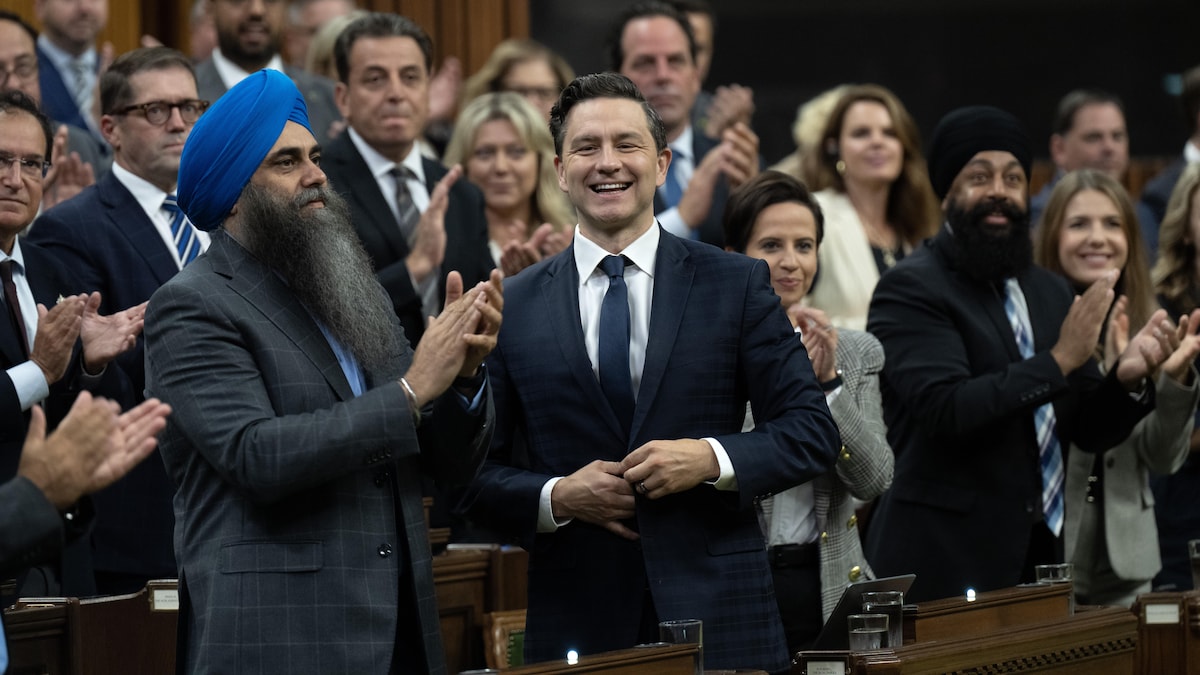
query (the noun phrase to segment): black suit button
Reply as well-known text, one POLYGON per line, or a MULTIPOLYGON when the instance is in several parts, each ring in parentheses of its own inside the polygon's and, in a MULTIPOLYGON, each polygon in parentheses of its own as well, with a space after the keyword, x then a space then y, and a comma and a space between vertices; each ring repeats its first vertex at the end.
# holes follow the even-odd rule
POLYGON ((380 557, 387 558, 391 556, 393 550, 390 544, 384 543, 379 546, 377 550, 380 557))
POLYGON ((374 477, 374 482, 377 487, 385 487, 391 477, 390 471, 384 470, 376 473, 374 477))

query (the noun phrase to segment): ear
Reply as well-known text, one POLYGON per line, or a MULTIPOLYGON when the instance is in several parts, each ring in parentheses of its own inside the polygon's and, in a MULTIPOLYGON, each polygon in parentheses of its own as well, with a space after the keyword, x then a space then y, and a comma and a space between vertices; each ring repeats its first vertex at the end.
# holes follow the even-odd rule
POLYGON ((1050 138, 1049 147, 1050 155, 1055 167, 1062 167, 1066 159, 1065 141, 1062 135, 1057 134, 1053 134, 1050 138))
POLYGON ((103 115, 100 119, 100 130, 106 142, 115 150, 120 148, 120 136, 116 121, 112 115, 103 115))
POLYGON ((669 165, 672 159, 672 152, 669 146, 661 151, 658 156, 657 163, 656 186, 660 187, 664 185, 669 165))
POLYGON ((559 187, 562 192, 567 193, 568 189, 567 183, 565 177, 565 168, 560 157, 556 155, 554 159, 554 165, 559 187))
POLYGON ((349 114, 348 88, 345 83, 339 81, 335 83, 335 89, 334 96, 336 105, 342 118, 348 120, 349 114))

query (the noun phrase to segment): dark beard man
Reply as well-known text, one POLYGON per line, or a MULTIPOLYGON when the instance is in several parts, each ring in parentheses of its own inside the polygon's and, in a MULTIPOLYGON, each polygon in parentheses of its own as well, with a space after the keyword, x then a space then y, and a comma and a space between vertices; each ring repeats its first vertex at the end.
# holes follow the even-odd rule
POLYGON ((1014 276, 1032 264, 1033 253, 1028 212, 1003 197, 984 198, 970 209, 964 209, 953 199, 948 203, 946 216, 953 233, 955 262, 960 273, 975 281, 987 283, 995 283, 1014 276), (1009 220, 1007 231, 1000 233, 991 232, 992 227, 984 222, 987 217, 998 212, 1009 220))
POLYGON ((343 345, 350 350, 366 372, 398 376, 400 347, 397 332, 399 325, 385 293, 377 282, 369 260, 350 222, 348 205, 334 191, 324 186, 305 189, 290 200, 266 188, 247 183, 239 201, 243 234, 239 243, 283 278, 296 296, 322 325, 343 345), (305 208, 315 200, 324 200, 325 208, 305 208))

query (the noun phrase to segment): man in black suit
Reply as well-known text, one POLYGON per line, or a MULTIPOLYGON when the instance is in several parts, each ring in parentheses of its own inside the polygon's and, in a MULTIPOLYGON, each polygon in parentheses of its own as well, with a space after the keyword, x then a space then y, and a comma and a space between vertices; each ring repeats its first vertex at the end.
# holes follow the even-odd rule
MULTIPOLYGON (((81 289, 67 266, 46 250, 17 238, 33 219, 41 202, 42 181, 51 149, 50 122, 29 96, 15 90, 0 94, 0 280, 4 289, 0 306, 0 390, 0 482, 16 475, 17 461, 29 424, 31 406, 42 402, 52 426, 64 416, 81 388, 92 389, 121 400, 130 398, 129 386, 119 368, 107 366, 112 359, 133 346, 141 330, 143 310, 140 306, 105 317, 98 314, 101 298, 99 293, 72 295, 81 289)), ((48 567, 38 575, 31 575, 20 590, 23 595, 87 594, 94 588, 85 550, 77 556, 63 556, 73 565, 48 567)))
POLYGON ((487 279, 494 264, 487 246, 488 236, 481 192, 466 181, 458 181, 463 169, 457 166, 448 171, 435 161, 422 157, 416 144, 428 118, 432 41, 421 27, 401 15, 376 13, 354 21, 343 31, 334 48, 339 80, 336 91, 337 103, 348 124, 348 130, 325 147, 322 166, 332 186, 350 203, 353 223, 411 343, 419 343, 426 317, 437 314, 444 291, 444 271, 459 270, 468 288, 487 279))
POLYGON ((871 303, 867 329, 882 342, 886 357, 882 385, 885 419, 896 462, 894 482, 874 511, 866 543, 866 555, 879 575, 917 573, 908 597, 920 601, 1012 586, 1032 579, 1034 564, 1062 562, 1064 449, 1073 445, 1087 452, 1103 451, 1123 439, 1152 406, 1153 387, 1145 387, 1146 377, 1171 351, 1154 336, 1172 331, 1161 310, 1139 331, 1105 377, 1092 357, 1113 298, 1114 272, 1076 298, 1063 278, 1033 265, 1027 205, 1031 152, 1027 135, 1012 114, 991 107, 977 106, 952 111, 935 128, 928 157, 932 182, 946 212, 946 224, 936 237, 881 278, 871 303))
MULTIPOLYGON (((193 227, 177 209, 174 194, 182 149, 193 125, 208 104, 199 100, 191 63, 181 52, 163 47, 136 49, 117 58, 101 79, 102 129, 116 156, 111 172, 78 196, 40 215, 28 239, 45 247, 67 263, 87 291, 99 291, 104 299, 102 310, 110 312, 143 305, 158 288, 207 247, 209 236, 193 227)), ((93 539, 98 590, 104 594, 138 591, 148 579, 174 576, 172 499, 173 489, 161 461, 149 461, 135 469, 128 477, 95 496, 100 510, 93 539)), ((136 348, 119 358, 120 367, 129 375, 136 401, 142 399, 145 382, 143 349, 140 339, 136 348)))
POLYGON ((696 43, 687 17, 666 3, 650 1, 636 4, 624 13, 615 25, 610 44, 611 68, 630 78, 639 88, 663 121, 672 153, 670 172, 656 193, 654 207, 658 220, 669 233, 723 247, 722 215, 729 191, 755 176, 759 171, 758 138, 745 124, 737 123, 724 131, 720 140, 711 138, 691 124, 691 111, 700 89, 700 77, 696 64, 696 43))
POLYGON ((263 68, 279 70, 290 77, 305 98, 312 126, 319 142, 326 143, 337 134, 341 119, 333 99, 333 83, 328 79, 285 64, 280 56, 287 3, 280 0, 269 2, 247 2, 243 0, 209 0, 218 43, 210 58, 198 64, 195 72, 200 98, 213 102, 248 75, 263 68))

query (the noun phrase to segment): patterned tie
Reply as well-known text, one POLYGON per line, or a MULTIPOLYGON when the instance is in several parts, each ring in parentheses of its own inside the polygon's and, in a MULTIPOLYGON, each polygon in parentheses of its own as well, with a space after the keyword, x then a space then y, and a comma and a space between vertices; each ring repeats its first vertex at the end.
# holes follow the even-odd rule
POLYGON ((70 61, 70 66, 74 80, 72 87, 72 96, 82 116, 86 119, 90 117, 92 93, 88 85, 89 67, 81 57, 70 61))
POLYGON ((0 280, 2 280, 4 296, 8 314, 14 330, 19 336, 25 357, 29 355, 28 337, 12 275, 12 269, 15 261, 10 259, 0 262, 0 280))
MULTIPOLYGON (((1061 448, 1055 432, 1056 420, 1052 403, 1045 403, 1035 410, 1034 417, 1043 485, 1042 502, 1046 524, 1056 537, 1061 534, 1064 518, 1064 472, 1061 448)), ((1025 359, 1033 357, 1033 336, 1025 297, 1016 279, 1010 277, 1006 282, 1005 310, 1012 328, 1020 354, 1025 359)))
POLYGON ((177 198, 175 194, 168 194, 163 203, 162 207, 170 216, 170 229, 179 259, 182 266, 186 266, 198 256, 201 246, 195 227, 189 222, 177 203, 177 198))
POLYGON ((609 278, 609 286, 602 302, 599 325, 599 375, 601 387, 626 432, 630 429, 634 408, 634 401, 630 365, 630 314, 627 288, 624 278, 624 269, 630 262, 625 256, 610 256, 604 258, 600 266, 602 270, 609 278))
POLYGON ((415 238, 416 227, 420 217, 420 213, 413 200, 412 195, 407 185, 408 179, 415 179, 415 176, 409 168, 397 164, 391 171, 396 183, 395 194, 399 227, 407 243, 411 247, 415 238))

